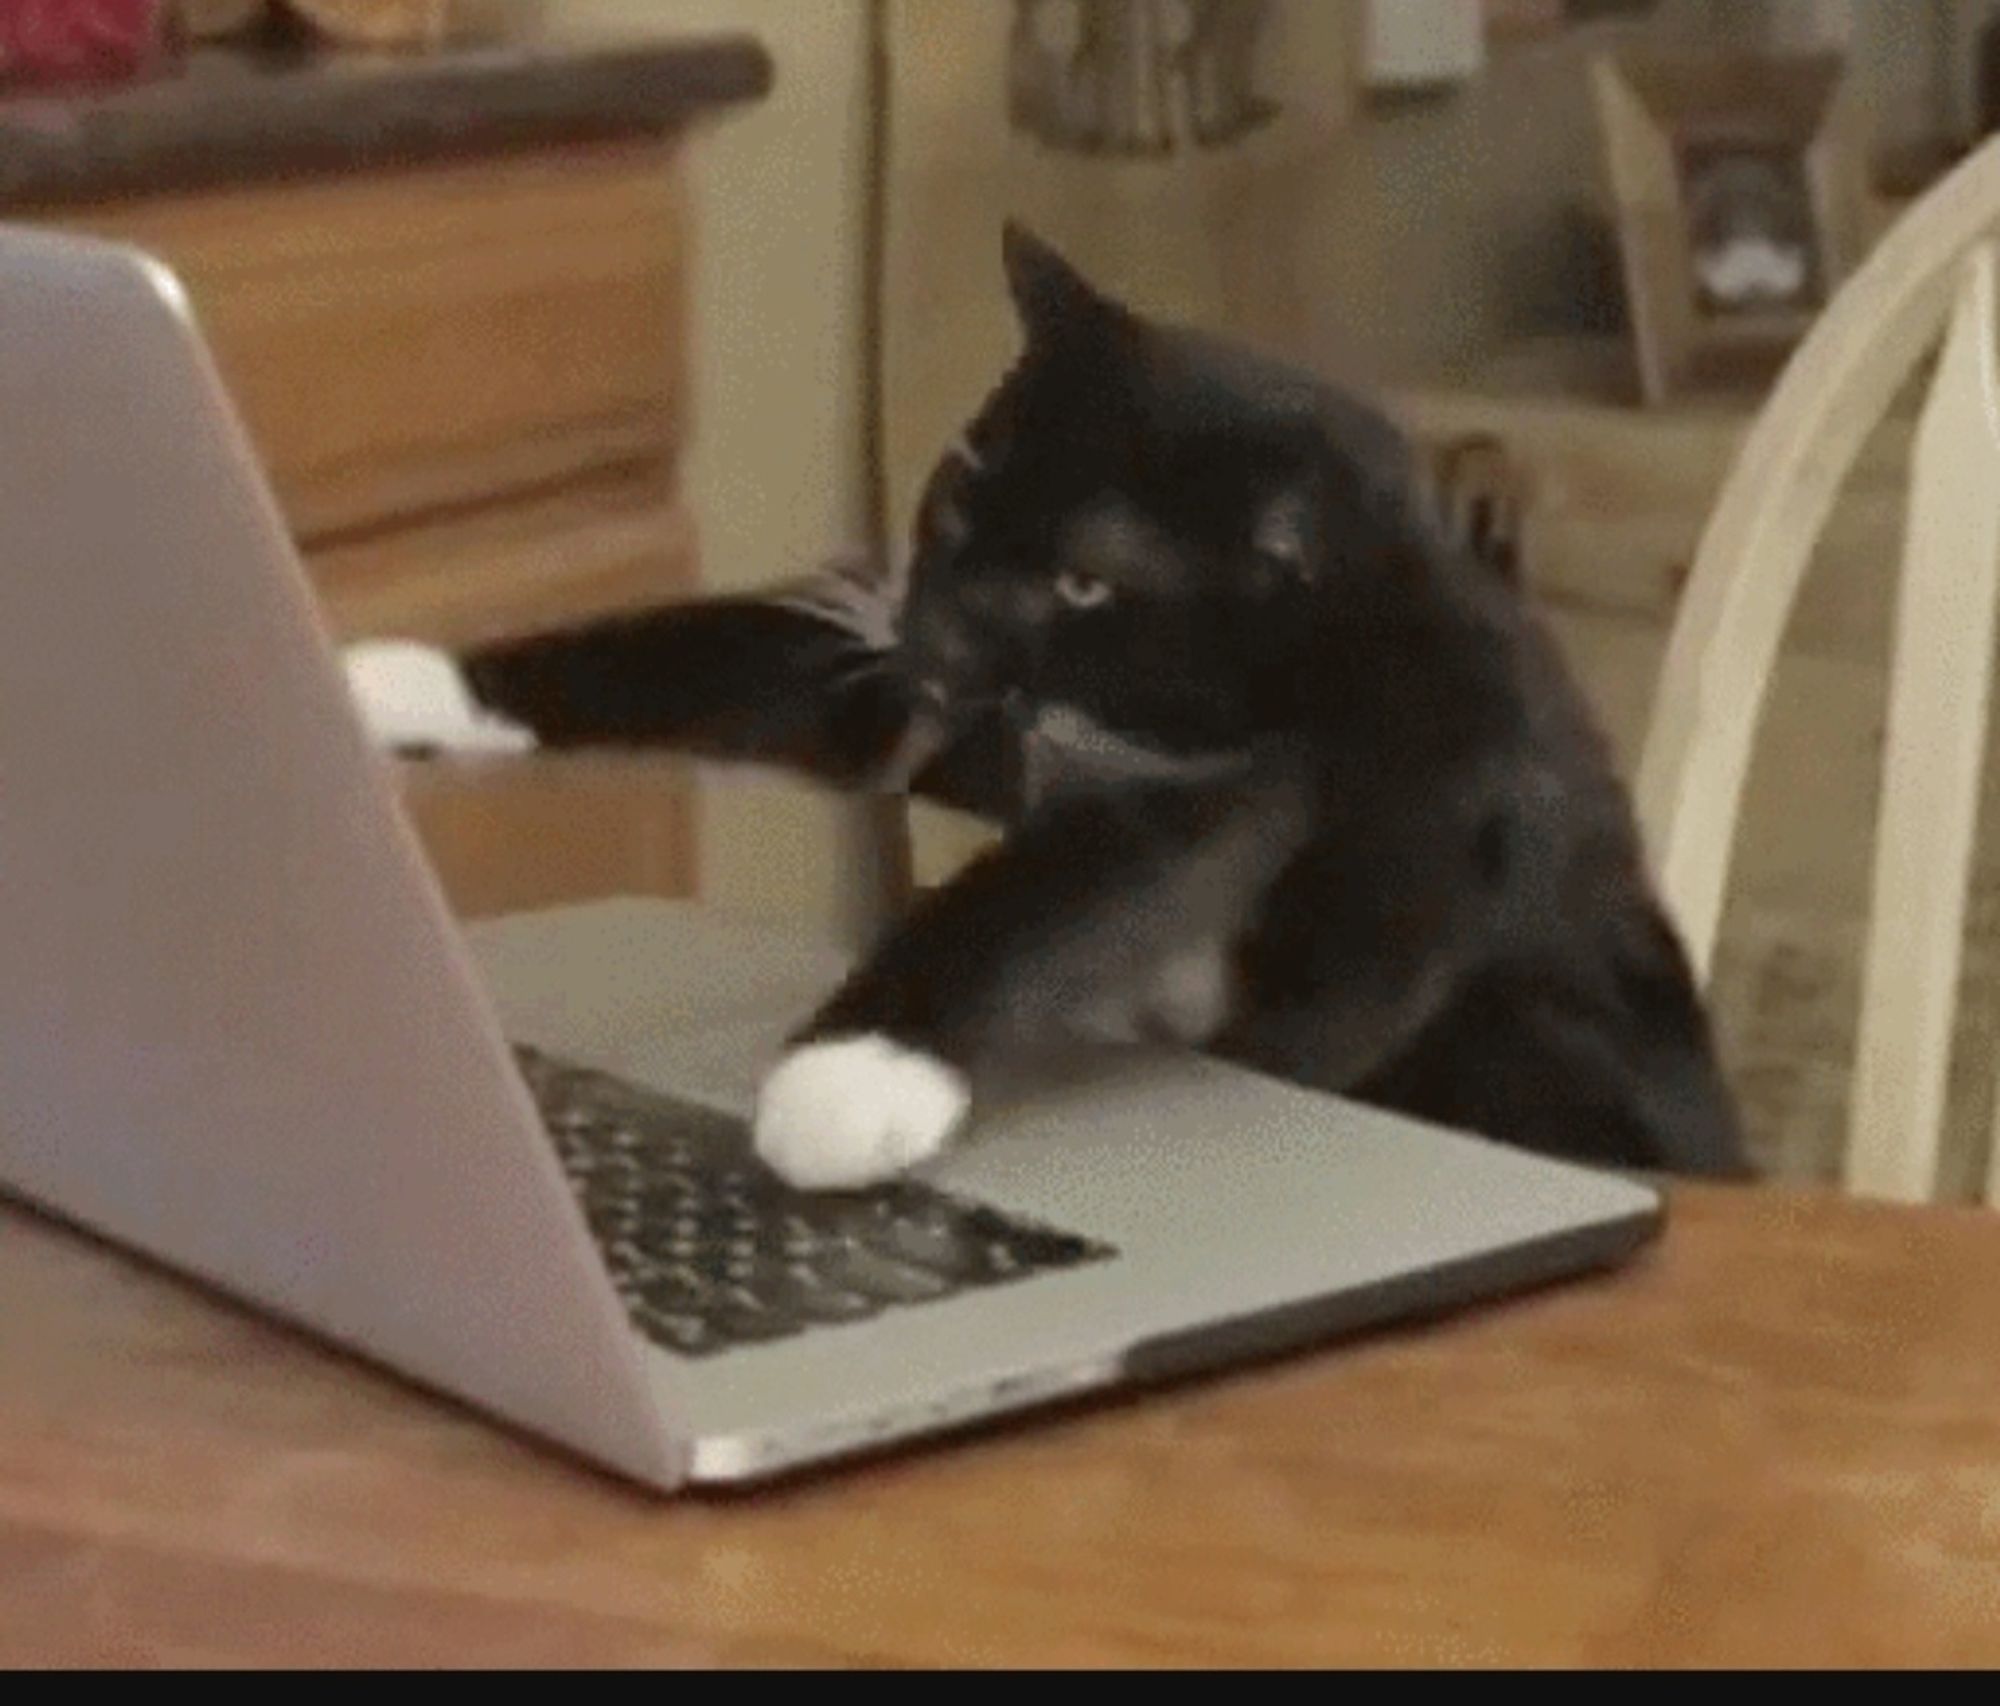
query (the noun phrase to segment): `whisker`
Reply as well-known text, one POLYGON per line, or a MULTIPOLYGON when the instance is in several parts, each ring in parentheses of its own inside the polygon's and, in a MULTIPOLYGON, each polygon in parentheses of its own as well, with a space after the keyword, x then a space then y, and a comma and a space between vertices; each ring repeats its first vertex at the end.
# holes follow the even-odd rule
POLYGON ((828 623, 876 651, 887 652, 895 647, 898 606, 892 590, 875 573, 856 564, 837 564, 771 599, 772 605, 828 623))

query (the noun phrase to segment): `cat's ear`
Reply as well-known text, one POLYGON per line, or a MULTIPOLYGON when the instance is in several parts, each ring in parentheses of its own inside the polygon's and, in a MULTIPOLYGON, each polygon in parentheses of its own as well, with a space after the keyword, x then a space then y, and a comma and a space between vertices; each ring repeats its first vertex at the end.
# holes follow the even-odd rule
POLYGON ((1098 290, 1054 248, 1018 222, 1010 220, 1004 226, 1002 248, 1006 280, 1029 344, 1044 347, 1065 343, 1081 335, 1100 334, 1129 320, 1126 310, 1098 290))

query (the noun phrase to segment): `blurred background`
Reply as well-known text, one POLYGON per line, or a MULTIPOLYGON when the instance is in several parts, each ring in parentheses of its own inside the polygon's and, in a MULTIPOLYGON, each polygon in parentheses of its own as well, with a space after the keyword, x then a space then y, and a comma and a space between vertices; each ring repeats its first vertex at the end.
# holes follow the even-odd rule
MULTIPOLYGON (((2000 122, 2000 23, 1987 0, 577 0, 318 0, 296 3, 0 0, 0 192, 7 217, 114 233, 156 249, 183 271, 339 631, 469 642, 694 591, 767 583, 859 541, 893 552, 928 466, 1012 357, 1014 334, 997 267, 1002 216, 1025 218, 1107 285, 1151 311, 1238 334, 1372 393, 1477 489, 1459 494, 1517 538, 1522 571, 1630 767, 1681 588, 1721 480, 1786 354, 1895 216, 2000 122)), ((1823 543, 1785 649, 1760 745, 1712 995, 1763 1158, 1797 1176, 1832 1173, 1844 1123, 1909 419, 1902 411, 1867 449, 1823 543)), ((629 888, 702 895, 733 912, 842 924, 856 859, 895 860, 897 823, 794 793, 684 780, 659 764, 609 759, 411 774, 412 800, 458 904, 470 914, 629 888)), ((2000 1013, 2000 867, 1981 845, 1944 1188, 1971 1191, 1991 1114, 1984 1062, 2000 1013)), ((971 826, 919 813, 909 829, 918 876, 934 881, 978 841, 971 826)))

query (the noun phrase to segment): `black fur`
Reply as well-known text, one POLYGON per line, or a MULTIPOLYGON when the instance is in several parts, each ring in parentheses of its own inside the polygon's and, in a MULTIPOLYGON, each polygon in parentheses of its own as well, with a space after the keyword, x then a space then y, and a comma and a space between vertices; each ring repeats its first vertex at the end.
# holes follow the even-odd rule
POLYGON ((1308 377, 1194 333, 1155 325, 1103 297, 1043 245, 1010 231, 1006 267, 1026 331, 1026 352, 934 477, 916 528, 907 598, 853 567, 768 598, 707 601, 505 648, 470 660, 475 692, 552 743, 640 742, 784 764, 849 787, 903 785, 1008 822, 1007 840, 917 907, 833 997, 808 1034, 884 1033, 960 1065, 1077 1029, 1176 1035, 1270 1072, 1556 1154, 1691 1174, 1741 1176, 1744 1151, 1686 960, 1646 883, 1627 802, 1575 690, 1514 588, 1443 526, 1405 442, 1378 415, 1308 377), (1046 735, 1054 710, 1118 738, 1108 757, 1078 754, 1046 735))

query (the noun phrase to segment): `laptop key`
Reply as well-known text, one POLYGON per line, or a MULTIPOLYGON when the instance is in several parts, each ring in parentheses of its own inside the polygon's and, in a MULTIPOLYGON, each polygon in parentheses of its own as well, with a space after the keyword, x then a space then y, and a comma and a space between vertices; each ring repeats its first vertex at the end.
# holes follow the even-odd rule
POLYGON ((957 1289, 948 1278, 914 1265, 893 1259, 854 1237, 833 1246, 815 1266, 835 1283, 885 1303, 910 1303, 933 1300, 950 1294, 957 1289))

